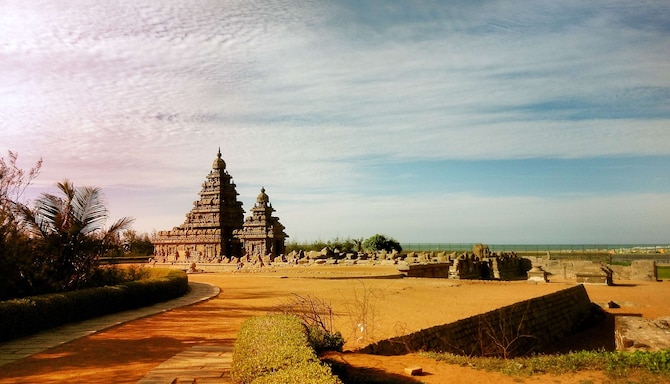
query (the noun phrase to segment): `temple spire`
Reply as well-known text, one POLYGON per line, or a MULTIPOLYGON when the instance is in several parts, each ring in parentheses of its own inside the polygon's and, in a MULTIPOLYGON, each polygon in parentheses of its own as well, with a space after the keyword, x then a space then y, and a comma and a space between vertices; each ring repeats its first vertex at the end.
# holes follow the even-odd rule
POLYGON ((211 261, 225 257, 240 257, 242 253, 242 246, 240 240, 234 237, 233 232, 243 227, 244 213, 242 202, 238 201, 236 187, 232 180, 232 176, 225 171, 225 163, 218 148, 217 156, 212 165, 214 169, 209 172, 201 186, 198 200, 194 201, 192 210, 186 214, 186 219, 183 224, 168 231, 159 231, 154 240, 155 254, 169 262, 211 261))
POLYGON ((212 168, 215 169, 225 169, 226 165, 224 160, 222 159, 222 155, 219 147, 217 154, 217 158, 214 160, 212 168))

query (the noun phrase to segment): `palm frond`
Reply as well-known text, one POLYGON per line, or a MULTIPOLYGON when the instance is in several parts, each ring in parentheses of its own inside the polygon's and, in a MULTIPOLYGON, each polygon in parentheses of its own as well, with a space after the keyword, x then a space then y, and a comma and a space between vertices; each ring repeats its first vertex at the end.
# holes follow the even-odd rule
POLYGON ((58 231, 67 226, 67 214, 63 199, 51 194, 44 193, 36 203, 34 222, 40 227, 40 231, 47 233, 58 231))
POLYGON ((48 229, 41 225, 37 215, 36 216, 35 212, 28 207, 22 205, 20 208, 22 221, 25 225, 29 233, 37 236, 46 237, 48 233, 48 229))
POLYGON ((85 187, 77 189, 72 202, 73 214, 74 218, 79 221, 82 227, 82 233, 89 234, 98 231, 102 229, 108 217, 108 213, 102 193, 99 188, 85 187))
POLYGON ((135 220, 134 218, 130 217, 123 217, 117 221, 109 227, 106 232, 109 233, 118 234, 127 229, 129 229, 135 220))
POLYGON ((130 228, 135 219, 131 217, 125 217, 118 220, 110 226, 107 230, 103 232, 102 237, 100 253, 104 253, 108 249, 109 245, 114 243, 114 242, 123 230, 130 228))
POLYGON ((66 179, 65 180, 56 184, 60 191, 66 196, 67 200, 68 201, 72 201, 74 198, 75 192, 76 190, 73 184, 73 183, 66 179))

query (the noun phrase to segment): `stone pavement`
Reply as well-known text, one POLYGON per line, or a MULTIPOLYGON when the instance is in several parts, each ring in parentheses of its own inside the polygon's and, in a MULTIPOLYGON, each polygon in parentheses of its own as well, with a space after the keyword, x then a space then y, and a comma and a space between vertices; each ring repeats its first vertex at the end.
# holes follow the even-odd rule
MULTIPOLYGON (((34 335, 6 342, 0 344, 0 367, 13 361, 28 357, 59 345, 103 330, 130 321, 207 300, 219 294, 220 288, 206 283, 189 282, 190 291, 182 297, 150 306, 108 315, 43 331, 34 335)), ((232 357, 232 352, 229 347, 221 346, 200 346, 176 355, 171 359, 162 364, 154 371, 142 379, 141 383, 170 383, 178 377, 180 383, 187 382, 181 379, 191 375, 191 365, 198 366, 201 371, 198 377, 212 377, 208 369, 215 365, 210 362, 209 367, 204 367, 198 356, 211 357, 219 353, 217 369, 220 377, 223 370, 229 371, 230 361, 232 357), (179 367, 185 371, 183 375, 175 372, 174 367, 179 367), (192 364, 187 363, 185 359, 197 358, 192 364), (166 373, 172 375, 167 381, 166 373)))
POLYGON ((221 345, 199 345, 177 354, 170 359, 161 364, 136 383, 141 384, 159 384, 196 383, 200 384, 207 383, 231 383, 230 376, 230 368, 232 361, 232 347, 221 345))

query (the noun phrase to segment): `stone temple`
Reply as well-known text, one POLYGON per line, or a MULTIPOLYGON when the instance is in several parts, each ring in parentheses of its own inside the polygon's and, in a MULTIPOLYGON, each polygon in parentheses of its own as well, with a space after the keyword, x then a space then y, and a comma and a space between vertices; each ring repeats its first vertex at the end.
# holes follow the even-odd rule
POLYGON ((278 218, 272 216, 274 210, 263 187, 252 210, 252 216, 244 220, 244 211, 241 203, 237 199, 236 186, 226 168, 226 164, 219 149, 216 158, 199 194, 200 199, 195 201, 183 224, 170 230, 159 231, 153 239, 155 259, 164 262, 219 262, 225 259, 238 258, 244 256, 269 256, 273 258, 283 253, 287 236, 278 218))
POLYGON ((262 188, 260 193, 257 198, 255 206, 251 210, 252 216, 247 217, 241 230, 235 230, 234 235, 242 241, 246 255, 257 255, 261 256, 270 255, 271 259, 278 255, 285 254, 285 238, 288 237, 284 231, 285 227, 280 223, 278 218, 272 216, 272 212, 275 211, 270 202, 264 188, 262 188))

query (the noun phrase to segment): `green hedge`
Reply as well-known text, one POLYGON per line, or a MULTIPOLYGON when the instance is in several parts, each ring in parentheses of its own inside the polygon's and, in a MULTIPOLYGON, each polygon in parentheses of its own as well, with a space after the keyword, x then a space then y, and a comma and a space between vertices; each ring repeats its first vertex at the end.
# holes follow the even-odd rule
POLYGON ((290 315, 269 314, 264 316, 250 318, 243 323, 238 333, 234 349, 231 370, 231 375, 234 383, 256 384, 291 383, 335 384, 341 382, 319 359, 315 352, 309 344, 306 327, 297 317, 290 315))
POLYGON ((188 290, 188 277, 183 271, 171 269, 164 269, 160 271, 152 271, 153 278, 124 283, 120 285, 86 289, 63 293, 43 295, 4 301, 0 302, 0 341, 9 340, 65 324, 145 306, 175 298, 184 295, 188 290))

